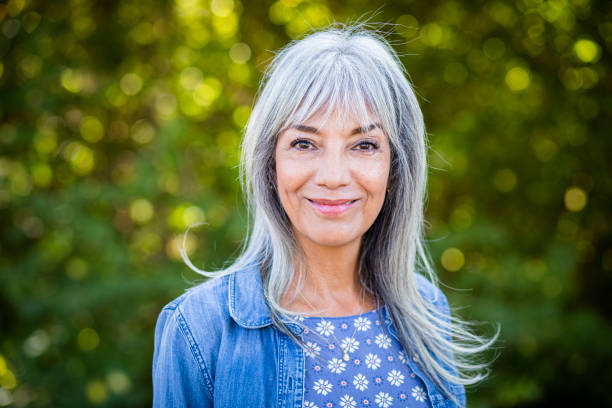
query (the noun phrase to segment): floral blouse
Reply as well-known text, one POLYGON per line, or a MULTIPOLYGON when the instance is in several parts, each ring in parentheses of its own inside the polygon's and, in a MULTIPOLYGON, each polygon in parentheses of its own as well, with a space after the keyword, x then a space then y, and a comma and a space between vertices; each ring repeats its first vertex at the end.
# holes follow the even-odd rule
POLYGON ((340 407, 344 408, 361 407, 413 407, 426 408, 431 406, 423 383, 410 369, 406 363, 407 355, 403 350, 398 340, 390 335, 386 326, 384 331, 379 316, 383 316, 385 326, 392 324, 383 305, 381 309, 354 316, 332 317, 311 317, 299 318, 308 329, 304 331, 302 338, 306 345, 304 400, 304 407, 317 408, 340 407), (348 353, 345 357, 343 349, 348 353))

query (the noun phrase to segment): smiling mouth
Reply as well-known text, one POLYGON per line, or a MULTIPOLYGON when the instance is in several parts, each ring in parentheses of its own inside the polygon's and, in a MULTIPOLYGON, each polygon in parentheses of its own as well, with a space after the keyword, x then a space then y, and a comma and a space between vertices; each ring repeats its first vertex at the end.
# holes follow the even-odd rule
POLYGON ((349 204, 353 203, 358 200, 355 199, 353 200, 343 199, 334 200, 320 199, 307 199, 311 202, 322 205, 336 205, 349 204))
POLYGON ((307 199, 313 206, 317 210, 321 213, 325 215, 339 215, 349 210, 358 199, 351 200, 343 199, 336 200, 316 199, 307 199))

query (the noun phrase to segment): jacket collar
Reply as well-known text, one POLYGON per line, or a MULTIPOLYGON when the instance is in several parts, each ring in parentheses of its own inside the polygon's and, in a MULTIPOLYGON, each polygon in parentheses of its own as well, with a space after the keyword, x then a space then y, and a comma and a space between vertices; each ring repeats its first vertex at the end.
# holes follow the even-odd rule
POLYGON ((241 326, 245 328, 261 328, 272 324, 272 321, 269 308, 265 300, 259 266, 255 264, 251 264, 245 268, 233 273, 229 277, 229 286, 228 295, 230 316, 241 326))
MULTIPOLYGON (((234 321, 244 328, 253 329, 266 327, 272 324, 272 320, 269 307, 264 296, 260 269, 258 264, 253 263, 242 269, 230 274, 228 283, 229 287, 228 293, 229 299, 229 312, 234 321)), ((300 327, 283 318, 281 319, 292 329, 300 327)), ((397 338, 397 335, 392 324, 387 324, 390 330, 392 335, 397 338)), ((383 316, 385 320, 390 319, 387 311, 383 307, 383 316)))
MULTIPOLYGON (((269 307, 264 296, 263 287, 260 269, 258 264, 253 263, 242 269, 230 274, 228 283, 229 311, 230 315, 235 322, 242 327, 249 329, 254 329, 263 328, 272 325, 272 319, 269 307)), ((290 331, 295 335, 299 335, 303 332, 304 328, 281 315, 281 319, 290 331)))

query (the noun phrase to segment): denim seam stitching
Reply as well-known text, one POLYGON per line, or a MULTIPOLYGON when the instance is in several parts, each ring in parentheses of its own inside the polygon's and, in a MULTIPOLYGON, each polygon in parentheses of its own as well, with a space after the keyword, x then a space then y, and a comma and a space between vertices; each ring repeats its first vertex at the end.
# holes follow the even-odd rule
POLYGON ((277 363, 277 372, 279 373, 279 377, 277 381, 277 404, 280 408, 284 407, 285 388, 284 380, 286 373, 285 363, 286 355, 286 348, 287 346, 283 337, 282 334, 276 331, 276 335, 278 340, 278 353, 279 357, 277 363))
POLYGON ((214 399, 214 388, 210 376, 206 367, 206 363, 202 355, 190 329, 181 311, 177 308, 175 310, 176 314, 176 318, 182 333, 189 345, 192 356, 196 362, 199 370, 206 382, 206 388, 210 395, 211 399, 214 399))

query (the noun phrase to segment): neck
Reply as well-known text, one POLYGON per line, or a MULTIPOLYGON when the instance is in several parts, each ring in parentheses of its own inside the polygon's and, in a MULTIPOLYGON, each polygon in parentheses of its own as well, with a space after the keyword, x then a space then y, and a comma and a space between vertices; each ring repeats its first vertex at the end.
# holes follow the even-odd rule
POLYGON ((358 268, 358 261, 361 239, 347 245, 335 247, 322 246, 307 242, 299 242, 304 254, 304 258, 296 257, 295 271, 304 270, 304 278, 303 285, 299 291, 297 285, 298 273, 294 274, 294 278, 283 301, 283 306, 295 312, 302 312, 325 316, 342 316, 362 313, 371 310, 375 307, 375 301, 365 292, 360 283, 358 268))

